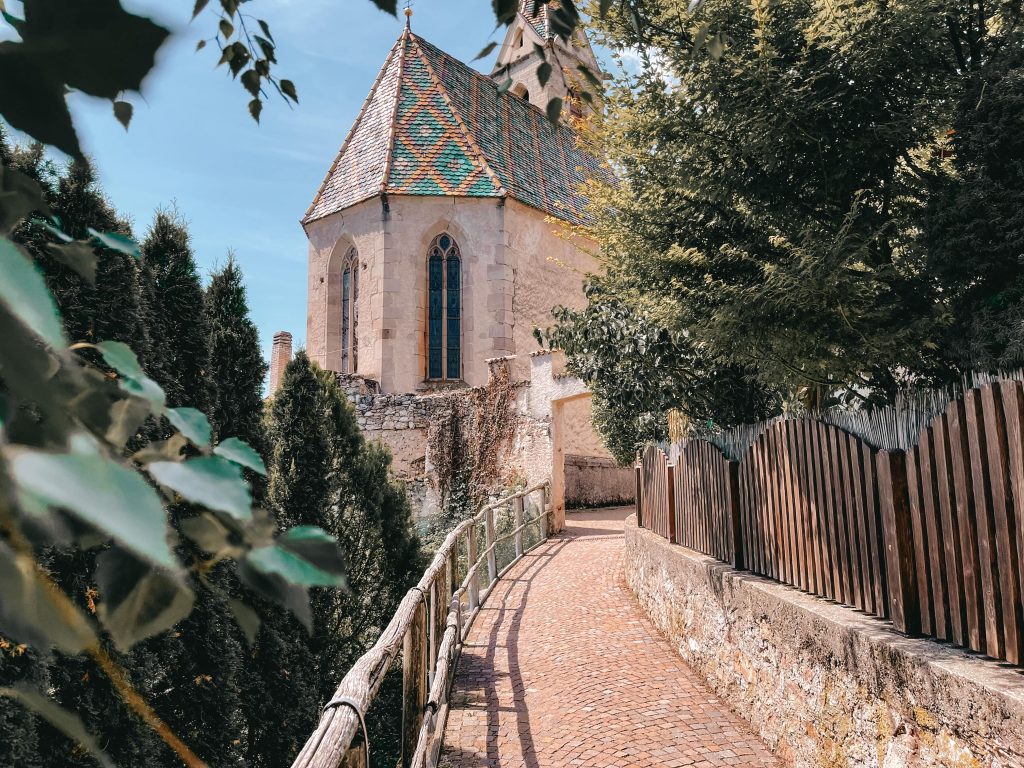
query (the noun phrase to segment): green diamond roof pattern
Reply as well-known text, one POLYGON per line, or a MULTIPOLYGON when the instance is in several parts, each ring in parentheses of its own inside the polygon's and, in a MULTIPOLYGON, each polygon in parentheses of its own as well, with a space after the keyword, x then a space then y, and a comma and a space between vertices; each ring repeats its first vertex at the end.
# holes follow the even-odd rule
POLYGON ((406 29, 391 51, 355 123, 302 222, 308 223, 380 194, 433 195, 476 197, 509 197, 575 224, 584 222, 586 201, 579 189, 588 178, 605 173, 597 159, 578 148, 575 132, 565 125, 552 126, 538 108, 508 93, 499 93, 497 84, 406 29))

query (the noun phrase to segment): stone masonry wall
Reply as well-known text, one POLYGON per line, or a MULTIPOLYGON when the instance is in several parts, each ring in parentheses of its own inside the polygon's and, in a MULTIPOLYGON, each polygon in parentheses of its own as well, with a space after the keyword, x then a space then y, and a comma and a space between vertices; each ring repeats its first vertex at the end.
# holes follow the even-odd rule
POLYGON ((929 640, 907 638, 895 632, 888 623, 730 567, 637 527, 633 516, 626 523, 626 579, 645 611, 676 647, 682 658, 703 675, 711 688, 745 718, 782 759, 796 768, 1021 768, 1024 764, 1024 674, 1014 669, 929 640))
POLYGON ((597 456, 578 455, 565 453, 565 498, 567 507, 574 508, 630 504, 635 500, 635 482, 633 467, 620 467, 614 459, 597 456))

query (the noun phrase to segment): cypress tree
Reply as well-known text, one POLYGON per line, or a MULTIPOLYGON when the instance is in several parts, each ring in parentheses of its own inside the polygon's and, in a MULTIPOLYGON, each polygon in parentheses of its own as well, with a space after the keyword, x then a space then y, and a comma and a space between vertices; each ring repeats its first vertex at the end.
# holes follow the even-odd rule
POLYGON ((234 436, 246 441, 262 454, 266 445, 263 411, 263 385, 268 367, 261 353, 257 328, 250 318, 243 276, 233 254, 229 254, 227 263, 212 275, 205 294, 205 304, 207 317, 209 358, 208 377, 214 393, 210 419, 218 439, 234 436))
MULTIPOLYGON (((294 617, 282 609, 271 606, 261 610, 263 620, 250 665, 250 688, 247 692, 249 735, 247 756, 251 765, 268 768, 289 764, 314 728, 318 719, 323 683, 319 680, 313 639, 294 617)), ((321 386, 314 365, 301 350, 287 367, 280 387, 270 407, 268 429, 270 449, 268 459, 269 482, 268 499, 282 528, 306 524, 332 529, 327 511, 329 488, 329 443, 322 410, 321 386)), ((313 636, 323 631, 326 622, 321 611, 314 611, 313 636)))
POLYGON ((184 222, 175 211, 159 210, 141 247, 148 282, 151 319, 150 335, 154 352, 148 371, 164 387, 169 406, 190 406, 207 413, 211 410, 212 400, 207 370, 209 362, 209 334, 202 290, 191 245, 191 237, 184 222))

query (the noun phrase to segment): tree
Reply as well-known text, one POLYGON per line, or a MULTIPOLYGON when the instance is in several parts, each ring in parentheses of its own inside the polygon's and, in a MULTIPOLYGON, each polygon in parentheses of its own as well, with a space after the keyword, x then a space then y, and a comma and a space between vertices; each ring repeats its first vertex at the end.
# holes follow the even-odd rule
MULTIPOLYGON (((596 387, 597 400, 613 405, 617 392, 630 386, 647 387, 681 364, 692 381, 715 369, 760 385, 753 404, 799 393, 815 404, 836 396, 861 403, 886 402, 908 381, 943 381, 951 376, 939 348, 950 320, 940 301, 945 289, 926 272, 921 213, 936 177, 944 172, 939 161, 954 107, 970 78, 1020 43, 1015 23, 1019 0, 984 7, 979 18, 964 2, 937 7, 921 0, 893 3, 774 3, 709 0, 691 11, 682 0, 650 0, 642 3, 646 25, 638 29, 620 8, 598 23, 607 44, 617 51, 639 48, 644 62, 638 73, 621 75, 610 96, 608 118, 595 135, 619 181, 596 180, 590 187, 593 221, 587 232, 600 244, 607 271, 592 280, 593 341, 582 339, 584 355, 594 353, 607 336, 597 330, 602 311, 627 313, 683 343, 669 358, 639 356, 640 371, 596 387)), ((674 395, 685 410, 696 390, 674 395)))
POLYGON ((937 175, 925 210, 923 227, 927 249, 926 273, 932 277, 951 322, 940 343, 942 354, 954 371, 1009 369, 1024 365, 1024 223, 1024 69, 1019 60, 1006 62, 972 78, 960 98, 948 142, 940 151, 951 167, 951 173, 937 175))
POLYGON ((186 224, 175 211, 162 210, 157 212, 141 248, 147 278, 151 286, 151 336, 154 352, 150 367, 154 377, 165 388, 168 403, 174 407, 188 403, 204 412, 213 412, 213 394, 208 374, 209 358, 209 332, 203 294, 186 224))
POLYGON ((216 435, 237 436, 263 452, 266 441, 263 413, 263 386, 268 367, 260 350, 258 332, 250 317, 242 272, 233 254, 229 254, 227 264, 213 273, 205 294, 209 357, 208 378, 214 391, 211 419, 216 435))

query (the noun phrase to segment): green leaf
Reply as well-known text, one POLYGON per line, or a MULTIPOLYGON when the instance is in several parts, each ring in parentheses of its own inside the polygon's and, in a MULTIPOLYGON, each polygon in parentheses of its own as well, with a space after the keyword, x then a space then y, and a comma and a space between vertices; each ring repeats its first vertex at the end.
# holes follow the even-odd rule
POLYGON ((137 642, 167 630, 189 615, 194 604, 195 596, 192 590, 179 579, 160 569, 156 569, 116 547, 104 552, 98 557, 95 578, 100 594, 97 615, 120 651, 129 651, 137 642))
POLYGON ((484 58, 490 54, 497 46, 497 43, 492 41, 487 45, 474 57, 473 61, 479 60, 484 58))
POLYGON ((397 16, 397 0, 371 0, 377 7, 393 16, 397 16))
POLYGON ((199 410, 187 407, 168 409, 165 414, 171 424, 195 445, 201 447, 208 446, 212 439, 212 428, 206 416, 199 410))
MULTIPOLYGON (((241 76, 241 81, 243 86, 249 93, 255 97, 259 96, 261 78, 260 74, 254 69, 248 69, 241 76)), ((258 123, 258 115, 254 116, 258 123)))
POLYGON ((67 346, 59 314, 54 300, 47 287, 40 271, 11 240, 0 237, 0 299, 17 319, 55 349, 62 350, 67 346))
POLYGON ((556 97, 549 100, 546 109, 547 119, 553 124, 558 124, 562 109, 563 101, 561 98, 556 97))
POLYGON ((138 379, 146 376, 133 350, 125 343, 114 341, 105 341, 97 344, 97 348, 103 358, 105 363, 122 376, 131 379, 138 379))
POLYGON ((204 512, 200 515, 182 520, 180 526, 183 533, 205 551, 212 554, 216 554, 228 548, 231 542, 232 531, 217 518, 213 514, 204 512))
POLYGON ((219 22, 219 31, 225 40, 229 39, 234 34, 234 26, 226 19, 221 19, 219 22))
POLYGON ((345 559, 336 539, 318 526, 294 526, 277 539, 276 545, 303 558, 324 572, 342 576, 346 573, 345 559))
POLYGON ((262 111, 262 103, 260 99, 256 98, 249 102, 248 106, 250 114, 255 121, 259 124, 260 115, 262 111))
POLYGON ((30 710, 41 716, 55 728, 94 757, 102 768, 116 768, 113 762, 104 752, 76 714, 61 707, 38 691, 22 686, 0 688, 0 695, 17 701, 30 710))
POLYGON ((97 257, 93 248, 86 243, 79 241, 73 241, 63 244, 51 244, 47 245, 47 251, 53 259, 73 270, 91 285, 95 285, 97 262, 97 257))
POLYGON ((277 575, 293 585, 307 586, 321 586, 344 587, 347 581, 343 575, 322 570, 301 556, 279 545, 272 545, 251 550, 245 558, 246 562, 261 573, 272 576, 277 575))
POLYGON ((163 410, 166 400, 166 395, 162 388, 153 380, 145 376, 138 379, 125 378, 118 381, 122 390, 137 397, 147 400, 151 404, 151 408, 154 413, 159 413, 163 410))
POLYGON ((492 0, 492 5, 496 20, 499 25, 508 25, 515 19, 518 12, 519 4, 519 0, 492 0))
POLYGON ((123 126, 127 132, 133 115, 133 104, 122 100, 113 101, 113 110, 115 117, 123 126))
POLYGON ((138 244, 131 238, 122 234, 115 232, 100 232, 90 227, 86 230, 101 246, 132 256, 137 260, 141 260, 141 251, 138 244))
POLYGON ((42 650, 55 646, 64 652, 72 655, 80 652, 95 641, 95 636, 85 616, 76 607, 70 621, 54 605, 37 571, 37 565, 27 558, 16 556, 6 543, 0 540, 0 594, 4 595, 0 603, 0 632, 10 638, 42 650))
POLYGON ((196 0, 193 10, 192 15, 193 19, 201 13, 205 8, 208 4, 209 0, 196 0))
POLYGON ((65 98, 65 85, 50 67, 45 66, 45 60, 32 54, 22 42, 0 42, 0 113, 10 125, 41 142, 52 146, 74 157, 83 157, 65 98))
POLYGON ((289 98, 296 103, 299 101, 297 95, 296 88, 293 82, 286 79, 280 81, 281 91, 289 98))
POLYGON ((207 42, 205 39, 201 39, 197 42, 195 50, 197 52, 201 50, 206 46, 207 42))
POLYGON ((603 19, 607 17, 607 14, 611 7, 613 0, 600 0, 599 5, 599 16, 603 19))
POLYGON ((267 22, 261 19, 257 19, 257 22, 266 37, 267 37, 272 43, 274 39, 269 26, 267 22))
POLYGON ((223 512, 241 521, 250 520, 252 499, 248 484, 244 480, 239 466, 219 456, 206 456, 190 459, 184 462, 156 462, 147 467, 148 472, 162 485, 174 491, 187 500, 213 510, 223 512))
POLYGON ((19 490, 50 506, 64 509, 106 534, 137 554, 159 565, 173 569, 179 566, 169 547, 167 517, 156 492, 139 473, 101 455, 66 454, 26 451, 15 454, 10 464, 12 475, 19 490))
POLYGON ((229 606, 235 619, 242 631, 249 645, 252 646, 255 642, 261 623, 260 617, 253 609, 241 601, 236 599, 230 599, 229 606))
POLYGON ((230 437, 220 442, 214 450, 215 454, 223 457, 241 466, 254 471, 261 475, 266 477, 266 469, 263 459, 250 445, 236 437, 230 437))
POLYGON ((546 85, 552 73, 553 69, 551 64, 547 62, 542 62, 537 68, 536 72, 539 82, 542 87, 546 85))
POLYGON ((257 593, 277 603, 293 613, 311 635, 312 633, 312 618, 307 587, 290 583, 277 574, 266 574, 257 569, 244 558, 238 562, 238 572, 241 582, 257 593))
POLYGON ((0 233, 9 232, 24 218, 34 212, 48 213, 49 208, 44 198, 42 189, 37 181, 14 169, 0 164, 0 233))

